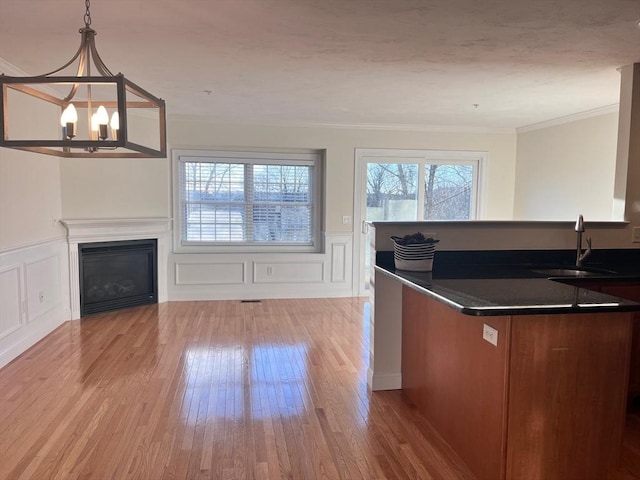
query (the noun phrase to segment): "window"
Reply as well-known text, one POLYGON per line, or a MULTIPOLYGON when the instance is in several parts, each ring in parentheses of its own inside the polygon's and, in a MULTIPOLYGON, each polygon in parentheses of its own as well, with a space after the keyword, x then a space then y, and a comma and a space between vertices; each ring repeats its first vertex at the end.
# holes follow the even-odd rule
POLYGON ((399 159, 378 159, 366 163, 366 220, 377 221, 454 220, 470 220, 476 218, 479 160, 449 159, 425 159, 417 162, 413 159, 406 161, 399 159))
POLYGON ((173 152, 176 169, 180 237, 179 242, 181 246, 205 246, 214 247, 251 246, 257 250, 271 250, 278 247, 288 251, 317 251, 319 243, 321 152, 293 153, 289 152, 187 151, 173 152))

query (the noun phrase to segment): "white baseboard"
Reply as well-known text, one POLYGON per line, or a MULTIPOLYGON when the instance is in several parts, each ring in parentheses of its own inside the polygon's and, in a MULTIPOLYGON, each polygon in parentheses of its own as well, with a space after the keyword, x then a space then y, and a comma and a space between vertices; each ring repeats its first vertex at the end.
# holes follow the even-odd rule
POLYGON ((70 319, 71 315, 70 309, 63 310, 59 309, 50 311, 47 315, 40 317, 36 323, 30 323, 28 327, 21 328, 20 335, 15 338, 15 342, 8 345, 2 344, 0 352, 0 369, 8 364, 61 325, 70 319))
POLYGON ((375 375, 369 367, 367 374, 367 380, 369 387, 372 391, 393 390, 401 389, 402 385, 402 377, 401 373, 376 373, 375 375))
POLYGON ((183 289, 176 291, 170 291, 170 296, 169 301, 196 301, 219 300, 234 300, 300 298, 333 298, 350 297, 354 296, 351 288, 333 288, 320 285, 316 285, 309 287, 294 284, 288 285, 272 285, 267 288, 252 286, 245 286, 245 288, 236 288, 227 285, 223 286, 216 286, 209 289, 204 289, 193 287, 188 290, 183 289))

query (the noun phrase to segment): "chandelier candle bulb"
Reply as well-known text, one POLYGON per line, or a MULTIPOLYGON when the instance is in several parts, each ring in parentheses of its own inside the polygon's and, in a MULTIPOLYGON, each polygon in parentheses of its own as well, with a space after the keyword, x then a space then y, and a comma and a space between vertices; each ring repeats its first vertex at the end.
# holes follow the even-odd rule
POLYGON ((93 113, 91 116, 91 134, 90 136, 91 140, 97 140, 98 136, 99 126, 98 120, 97 113, 93 113))
POLYGON ((111 118, 110 124, 112 136, 113 140, 118 140, 119 136, 118 137, 119 131, 119 114, 116 110, 116 112, 114 112, 111 118))
POLYGON ((107 126, 109 123, 109 117, 106 108, 100 105, 95 114, 98 127, 98 137, 100 140, 104 140, 108 137, 107 130, 107 126))
POLYGON ((73 104, 69 104, 64 110, 61 116, 60 122, 63 129, 63 138, 72 139, 75 135, 75 129, 77 122, 77 112, 73 104))

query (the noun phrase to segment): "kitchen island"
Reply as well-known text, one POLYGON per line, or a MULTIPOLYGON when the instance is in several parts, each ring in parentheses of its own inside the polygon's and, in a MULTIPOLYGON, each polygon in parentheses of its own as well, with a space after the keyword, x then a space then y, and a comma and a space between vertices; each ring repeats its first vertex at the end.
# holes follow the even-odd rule
POLYGON ((536 252, 534 262, 510 251, 506 262, 503 253, 458 252, 448 255, 441 251, 432 273, 397 272, 393 267, 392 252, 376 252, 373 295, 376 323, 373 336, 387 335, 390 343, 399 341, 399 349, 381 349, 379 337, 372 355, 371 387, 394 388, 394 368, 400 368, 400 387, 480 479, 603 479, 617 465, 625 415, 634 312, 640 311, 639 302, 615 296, 593 287, 613 280, 629 285, 640 285, 640 273, 635 270, 639 264, 627 261, 581 278, 549 276, 550 268, 536 252), (585 278, 592 288, 573 285, 585 278), (473 264, 467 260, 489 257, 473 264))

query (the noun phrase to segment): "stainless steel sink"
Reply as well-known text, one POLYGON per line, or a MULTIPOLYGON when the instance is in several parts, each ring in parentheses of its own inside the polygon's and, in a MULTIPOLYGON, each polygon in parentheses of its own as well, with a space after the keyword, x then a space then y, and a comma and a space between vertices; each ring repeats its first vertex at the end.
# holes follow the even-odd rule
POLYGON ((589 269, 581 267, 564 267, 560 268, 541 268, 532 270, 533 272, 551 277, 574 277, 597 276, 614 273, 609 271, 593 269, 589 269))

